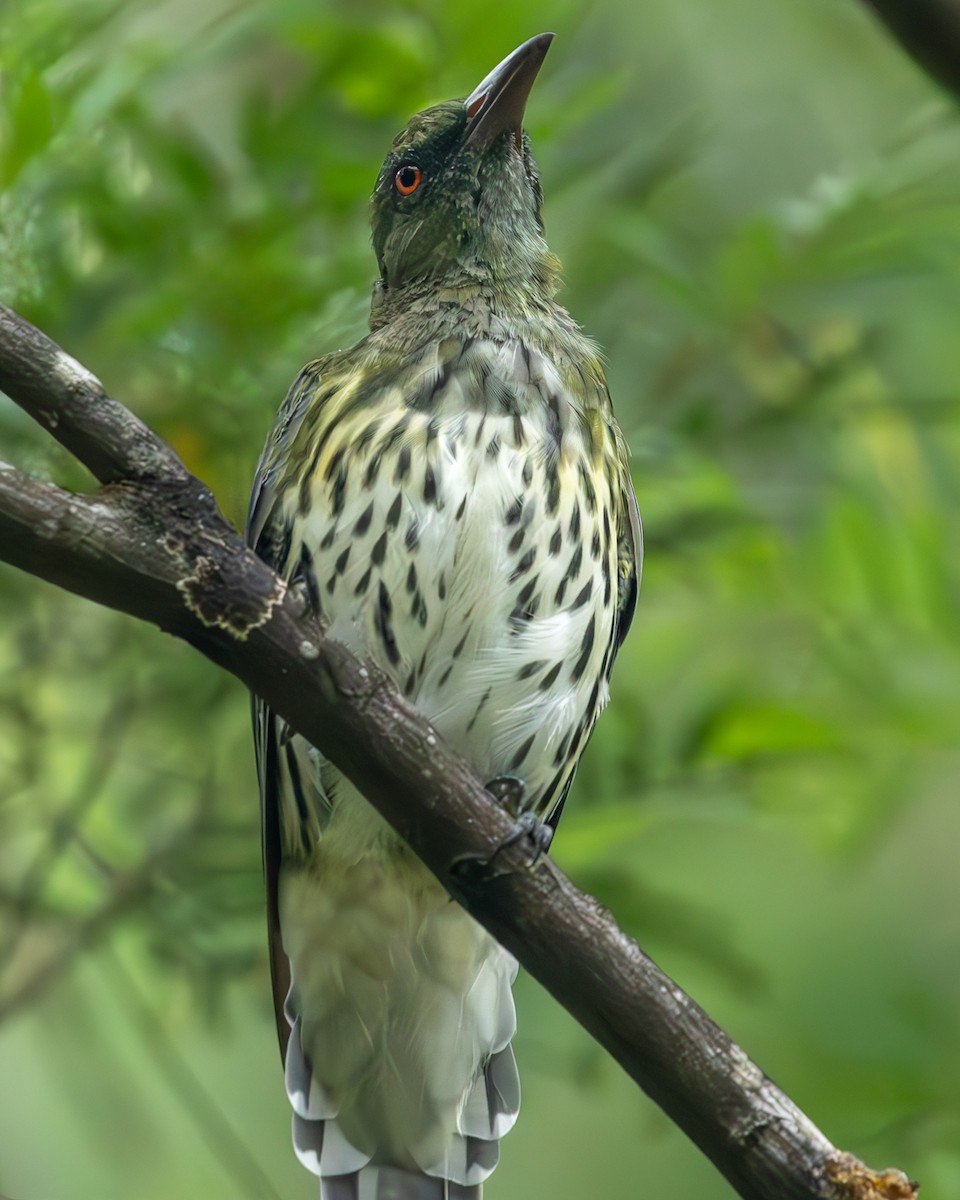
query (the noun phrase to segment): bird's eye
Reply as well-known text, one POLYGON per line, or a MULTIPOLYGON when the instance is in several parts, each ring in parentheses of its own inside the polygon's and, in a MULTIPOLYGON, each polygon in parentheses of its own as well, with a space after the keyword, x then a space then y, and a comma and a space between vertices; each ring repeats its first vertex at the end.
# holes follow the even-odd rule
POLYGON ((405 164, 398 169, 395 176, 395 188, 403 196, 408 196, 415 192, 420 185, 422 178, 422 173, 420 168, 412 164, 405 164))

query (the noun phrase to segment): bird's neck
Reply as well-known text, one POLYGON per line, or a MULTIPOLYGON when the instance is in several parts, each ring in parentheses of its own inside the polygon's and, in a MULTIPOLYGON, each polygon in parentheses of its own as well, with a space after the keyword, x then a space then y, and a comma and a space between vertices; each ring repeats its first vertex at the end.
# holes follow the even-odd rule
POLYGON ((471 337, 524 338, 530 330, 572 323, 564 310, 555 302, 556 274, 552 269, 546 277, 518 279, 476 278, 467 274, 445 278, 413 281, 400 288, 389 288, 379 281, 374 285, 370 321, 371 332, 400 342, 419 341, 425 336, 445 336, 458 333, 471 337))

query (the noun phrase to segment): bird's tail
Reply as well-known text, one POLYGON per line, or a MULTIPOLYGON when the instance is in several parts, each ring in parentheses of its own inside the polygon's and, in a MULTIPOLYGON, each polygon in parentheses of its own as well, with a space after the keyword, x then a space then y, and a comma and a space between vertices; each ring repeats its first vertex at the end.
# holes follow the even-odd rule
POLYGON ((322 1200, 480 1200, 480 1186, 498 1164, 500 1140, 515 1123, 520 1103, 519 1081, 510 1042, 517 1026, 511 987, 517 963, 417 865, 384 859, 342 871, 287 873, 284 948, 290 963, 290 988, 283 1010, 291 1029, 285 1055, 285 1085, 293 1111, 293 1145, 302 1164, 322 1179, 322 1200))
POLYGON ((443 1179, 390 1167, 370 1165, 350 1174, 323 1177, 320 1187, 320 1200, 482 1200, 482 1185, 465 1186, 443 1179))
POLYGON ((300 1018, 294 1020, 286 1055, 286 1086, 293 1109, 293 1144, 299 1160, 320 1178, 320 1200, 482 1200, 482 1181, 491 1173, 499 1158, 499 1139, 514 1125, 519 1107, 519 1083, 512 1049, 508 1043, 489 1057, 461 1106, 457 1132, 448 1138, 446 1160, 436 1164, 436 1175, 368 1162, 370 1157, 355 1148, 343 1134, 333 1102, 312 1073, 302 1048, 300 1018))

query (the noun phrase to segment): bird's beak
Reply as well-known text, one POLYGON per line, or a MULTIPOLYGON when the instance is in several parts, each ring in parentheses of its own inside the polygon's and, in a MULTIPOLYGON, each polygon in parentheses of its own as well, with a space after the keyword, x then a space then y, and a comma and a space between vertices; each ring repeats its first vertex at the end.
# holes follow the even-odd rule
POLYGON ((527 99, 553 38, 554 33, 543 33, 524 42, 491 71, 465 101, 468 118, 466 144, 482 148, 490 145, 500 135, 509 130, 515 133, 518 143, 527 99))

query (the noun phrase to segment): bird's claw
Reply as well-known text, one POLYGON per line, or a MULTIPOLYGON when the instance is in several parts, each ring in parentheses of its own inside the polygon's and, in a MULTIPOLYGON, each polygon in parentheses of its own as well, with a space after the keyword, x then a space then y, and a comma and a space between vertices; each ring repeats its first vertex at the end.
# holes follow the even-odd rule
POLYGON ((485 790, 497 800, 511 816, 519 819, 524 812, 524 804, 526 797, 526 786, 523 780, 515 776, 505 774, 494 778, 485 784, 485 790))
POLYGON ((453 871, 466 880, 472 878, 474 882, 486 881, 509 871, 496 869, 496 860, 507 849, 526 839, 532 843, 532 853, 525 869, 532 869, 548 850, 555 830, 549 825, 540 821, 532 810, 523 807, 526 791, 523 781, 513 776, 500 776, 486 784, 486 790, 503 804, 504 808, 514 817, 513 828, 489 856, 465 856, 453 864, 453 871))
POLYGON ((552 827, 540 821, 529 805, 526 784, 522 779, 512 775, 501 775, 487 782, 486 789, 515 820, 514 828, 494 853, 490 861, 510 846, 525 838, 529 838, 534 843, 534 856, 530 865, 534 865, 541 855, 549 849, 554 831, 552 827))
POLYGON ((535 847, 533 857, 529 865, 534 866, 541 856, 548 851, 553 838, 554 831, 552 827, 540 821, 532 811, 527 810, 520 813, 515 822, 513 830, 500 844, 491 859, 495 859, 498 854, 525 838, 529 838, 535 847))

